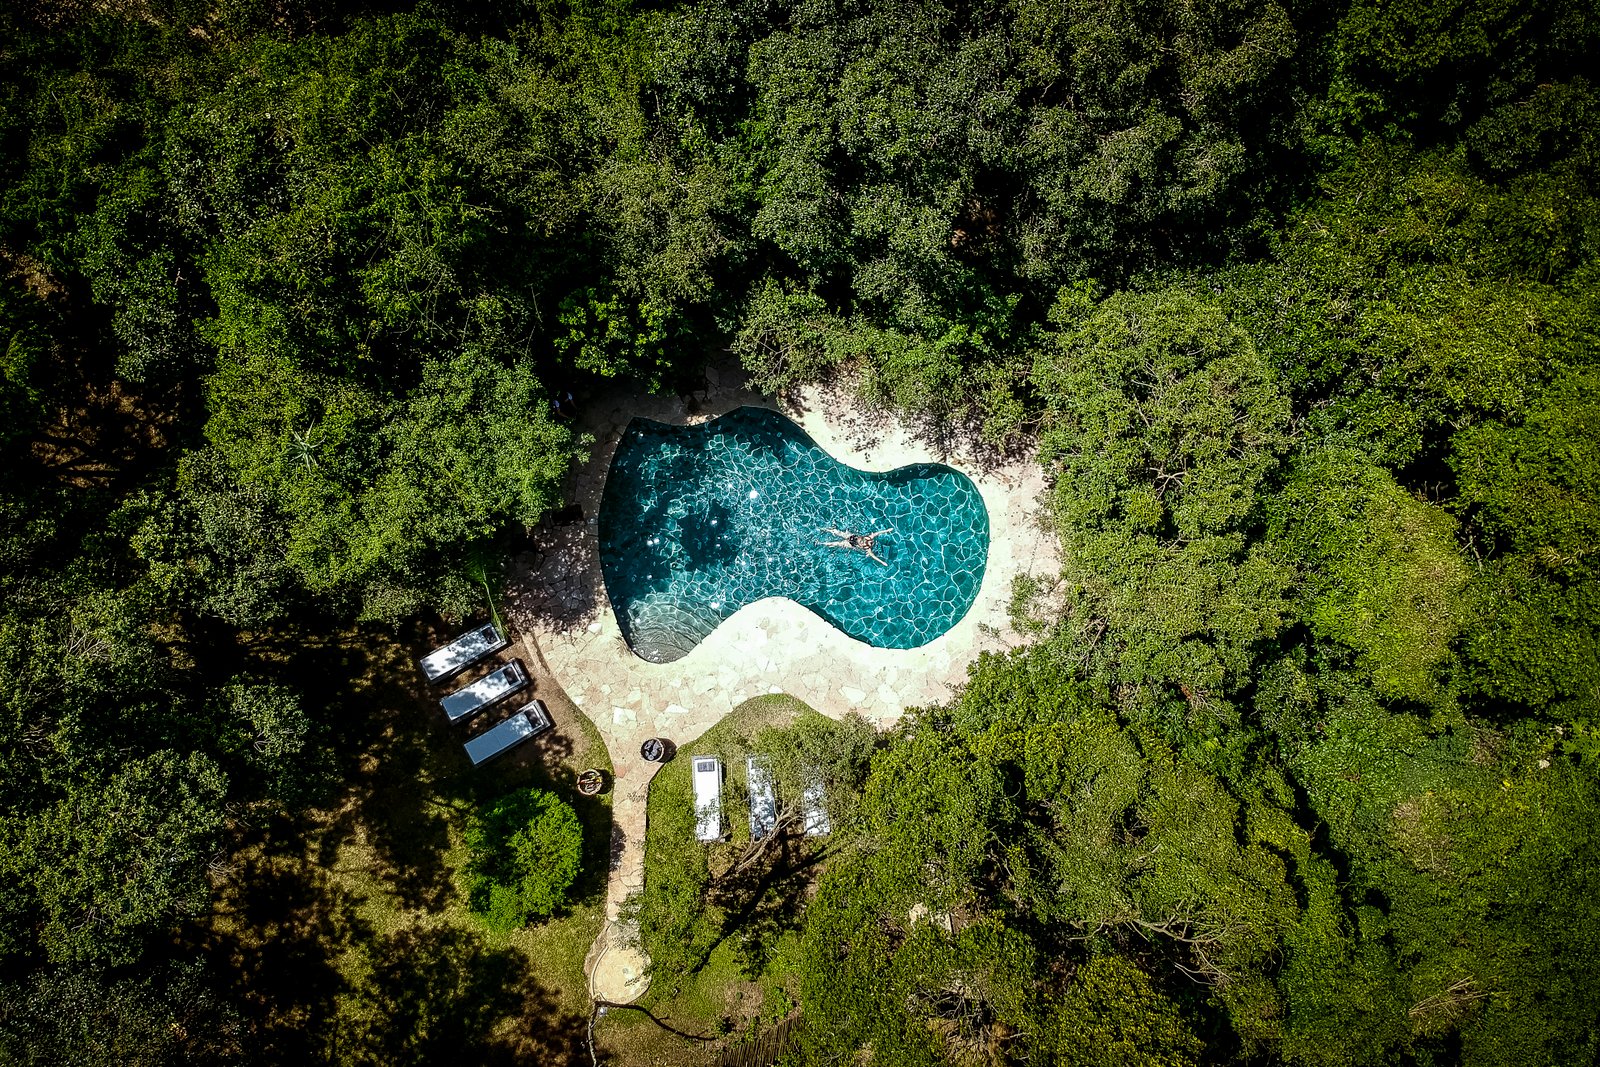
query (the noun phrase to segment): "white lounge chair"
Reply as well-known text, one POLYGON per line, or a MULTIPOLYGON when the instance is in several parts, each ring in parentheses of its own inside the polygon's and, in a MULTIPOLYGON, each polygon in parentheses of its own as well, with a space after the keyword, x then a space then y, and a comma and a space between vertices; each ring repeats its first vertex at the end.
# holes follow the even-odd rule
POLYGON ((442 698, 440 702, 450 721, 454 722, 468 717, 526 687, 529 683, 529 678, 520 661, 514 660, 494 672, 442 698))
POLYGON ((473 764, 478 765, 497 756, 553 727, 553 721, 545 705, 536 699, 521 711, 465 743, 464 747, 473 764))
POLYGON ((808 836, 819 836, 831 834, 831 826, 826 806, 826 791, 821 779, 813 777, 809 780, 802 793, 801 801, 804 833, 808 836))
POLYGON ((492 621, 461 636, 450 643, 429 653, 420 660, 421 667, 430 682, 438 683, 507 645, 508 639, 492 621))
POLYGON ((772 831, 776 825, 778 814, 777 802, 772 776, 765 760, 757 756, 749 756, 746 761, 747 783, 749 798, 750 833, 753 840, 760 840, 772 831))
POLYGON ((723 771, 721 761, 716 757, 696 757, 693 761, 693 784, 697 839, 701 841, 713 841, 722 837, 722 822, 720 793, 723 771))

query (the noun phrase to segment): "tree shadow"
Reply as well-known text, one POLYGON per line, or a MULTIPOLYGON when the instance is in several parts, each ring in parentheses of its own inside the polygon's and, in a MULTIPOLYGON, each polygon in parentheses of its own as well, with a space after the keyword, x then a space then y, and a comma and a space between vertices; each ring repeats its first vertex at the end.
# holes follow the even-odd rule
POLYGON ((198 425, 197 390, 187 395, 174 382, 152 381, 139 387, 117 375, 117 357, 127 347, 114 338, 109 307, 94 302, 84 280, 58 277, 40 261, 6 247, 0 250, 0 275, 22 280, 30 308, 52 337, 51 359, 40 361, 26 373, 43 404, 43 417, 25 439, 26 468, 8 470, 8 477, 52 481, 76 490, 117 492, 142 481, 171 460, 172 446, 187 442, 198 425))
POLYGON ((627 834, 619 824, 613 823, 608 844, 607 861, 608 870, 614 870, 620 868, 622 859, 625 853, 627 844, 627 834))
POLYGON ((757 975, 763 970, 772 945, 781 935, 801 928, 803 915, 827 852, 788 828, 780 830, 779 847, 772 850, 762 861, 743 869, 727 869, 714 876, 706 891, 707 902, 722 914, 715 938, 710 942, 700 963, 704 963, 721 943, 734 936, 745 972, 757 975))
POLYGON ((596 578, 598 570, 590 535, 578 508, 570 521, 542 523, 530 535, 529 548, 509 559, 506 584, 507 609, 525 626, 534 625, 541 629, 561 631, 585 627, 599 617, 601 593, 596 578))
POLYGON ((449 734, 434 693, 429 692, 408 646, 391 636, 358 629, 343 640, 302 648, 297 656, 302 692, 337 694, 320 708, 318 718, 327 726, 325 740, 337 763, 344 796, 331 823, 317 838, 317 863, 330 866, 340 846, 360 836, 376 855, 375 872, 406 908, 438 909, 445 904, 453 887, 444 857, 449 849, 450 808, 466 800, 451 784, 467 760, 459 755, 459 738, 449 734))
POLYGON ((393 932, 409 911, 434 916, 450 907, 458 890, 449 857, 452 827, 510 789, 547 788, 572 804, 584 828, 584 861, 568 906, 588 906, 604 898, 609 868, 610 798, 584 798, 575 791, 579 761, 587 759, 609 772, 610 760, 573 718, 582 714, 553 689, 545 693, 537 653, 515 642, 500 656, 438 687, 427 684, 415 663, 419 653, 455 636, 465 624, 416 624, 399 632, 365 626, 331 634, 310 625, 240 638, 224 678, 239 668, 277 678, 302 692, 330 770, 327 806, 302 817, 274 816, 246 834, 213 916, 198 926, 195 939, 231 979, 262 1063, 566 1063, 586 1032, 586 1020, 571 1015, 558 993, 539 984, 521 950, 488 948, 473 931, 451 926, 393 932), (479 714, 475 729, 511 715, 536 694, 550 706, 557 728, 482 766, 472 766, 462 747, 473 731, 444 717, 438 697, 514 656, 524 660, 535 680, 530 690, 479 714), (359 919, 368 893, 381 904, 371 925, 359 919))
POLYGON ((336 1058, 343 1063, 380 1065, 433 1064, 576 1064, 584 1061, 585 1018, 562 1008, 552 993, 533 978, 523 957, 510 950, 489 948, 478 936, 453 927, 413 927, 381 939, 365 949, 362 973, 354 980, 336 1040, 336 1058))
POLYGON ((203 952, 215 963, 215 973, 228 975, 235 986, 231 998, 248 1022, 255 1058, 263 1062, 312 1062, 321 1057, 325 1038, 334 1024, 346 982, 338 966, 339 956, 371 933, 357 913, 358 900, 332 883, 326 874, 304 862, 297 845, 303 830, 287 821, 246 855, 220 890, 219 906, 199 939, 203 952))
POLYGON ((569 797, 583 827, 583 843, 582 860, 578 876, 568 891, 569 901, 575 905, 588 905, 602 900, 606 896, 611 861, 613 826, 609 807, 595 798, 569 797))
MULTIPOLYGON (((569 764, 576 753, 576 747, 570 734, 562 730, 558 721, 557 727, 544 733, 523 746, 521 752, 514 754, 512 766, 520 765, 546 788, 554 788, 560 791, 576 792, 576 773, 569 764)), ((536 684, 520 706, 524 706, 538 695, 536 684)), ((553 721, 556 713, 552 707, 551 712, 553 721)))
POLYGON ((538 685, 484 711, 465 724, 449 722, 440 709, 439 697, 523 653, 520 643, 440 686, 429 685, 416 665, 418 653, 453 638, 461 627, 416 624, 397 634, 375 627, 363 627, 327 637, 301 635, 277 641, 278 649, 253 648, 256 664, 276 659, 275 672, 306 696, 307 711, 323 728, 317 743, 324 747, 334 769, 335 795, 330 798, 330 816, 314 835, 313 862, 328 868, 344 846, 357 841, 371 852, 370 870, 406 909, 440 910, 455 890, 447 858, 452 820, 511 789, 530 784, 576 798, 575 775, 566 764, 576 751, 558 700, 549 700, 559 727, 485 766, 472 766, 462 746, 476 733, 517 712, 539 693, 538 685))

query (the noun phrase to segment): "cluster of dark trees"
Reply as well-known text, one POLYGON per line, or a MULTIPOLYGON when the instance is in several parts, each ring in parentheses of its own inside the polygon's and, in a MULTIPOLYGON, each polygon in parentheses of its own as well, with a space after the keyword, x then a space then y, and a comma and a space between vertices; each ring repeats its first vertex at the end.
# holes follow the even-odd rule
POLYGON ((683 389, 729 347, 770 390, 836 374, 907 418, 1005 450, 1037 446, 1057 486, 1045 509, 1064 546, 1065 573, 1015 591, 1035 647, 979 666, 959 702, 920 714, 878 756, 845 849, 806 912, 808 1056, 832 1063, 870 1049, 874 1061, 1578 1063, 1597 1055, 1600 931, 1600 86, 1600 15, 1585 1, 770 0, 360 3, 158 0, 134 5, 14 3, 0 11, 0 1059, 35 1063, 249 1059, 249 1035, 179 934, 209 907, 241 821, 314 803, 331 784, 316 743, 328 712, 275 667, 284 636, 470 607, 496 551, 553 506, 578 441, 549 398, 612 378, 683 389))

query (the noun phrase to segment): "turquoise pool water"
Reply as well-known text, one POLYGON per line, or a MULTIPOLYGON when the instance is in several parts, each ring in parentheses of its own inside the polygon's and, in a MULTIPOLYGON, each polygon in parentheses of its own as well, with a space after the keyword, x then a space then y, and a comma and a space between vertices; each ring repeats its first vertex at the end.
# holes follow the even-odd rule
POLYGON ((914 648, 944 633, 968 612, 982 582, 989 540, 988 513, 972 480, 947 465, 918 464, 879 474, 861 471, 836 461, 787 418, 768 409, 745 407, 703 425, 680 427, 637 418, 627 427, 610 466, 599 517, 601 567, 611 603, 630 649, 649 662, 668 662, 680 658, 740 607, 768 596, 785 596, 807 607, 847 634, 877 647, 914 648), (860 534, 889 528, 874 544, 882 565, 860 551, 826 546, 823 526, 860 534))

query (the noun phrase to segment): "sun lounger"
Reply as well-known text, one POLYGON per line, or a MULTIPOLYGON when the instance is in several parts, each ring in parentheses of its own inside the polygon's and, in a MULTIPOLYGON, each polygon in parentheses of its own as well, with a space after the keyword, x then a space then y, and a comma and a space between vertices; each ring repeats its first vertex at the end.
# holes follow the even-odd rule
POLYGON ((464 747, 474 766, 483 763, 552 728, 553 722, 547 709, 541 701, 534 699, 526 708, 487 731, 465 743, 464 747))
POLYGON ((723 772, 721 760, 715 757, 696 757, 693 761, 693 784, 697 839, 701 841, 714 841, 722 836, 722 823, 720 794, 723 772))
POLYGON ((529 683, 529 678, 520 661, 514 660, 494 672, 442 698, 440 702, 451 722, 466 718, 526 687, 529 683))
POLYGON ((777 823, 778 809, 773 780, 765 760, 757 756, 749 756, 746 765, 749 800, 750 831, 752 840, 760 840, 773 830, 777 823))
POLYGON ((803 790, 801 801, 804 833, 808 836, 823 836, 831 833, 831 826, 827 812, 825 787, 819 778, 812 778, 803 790))
POLYGON ((430 682, 439 682, 506 646, 507 639, 497 626, 491 622, 465 634, 450 643, 424 656, 419 663, 430 682))

